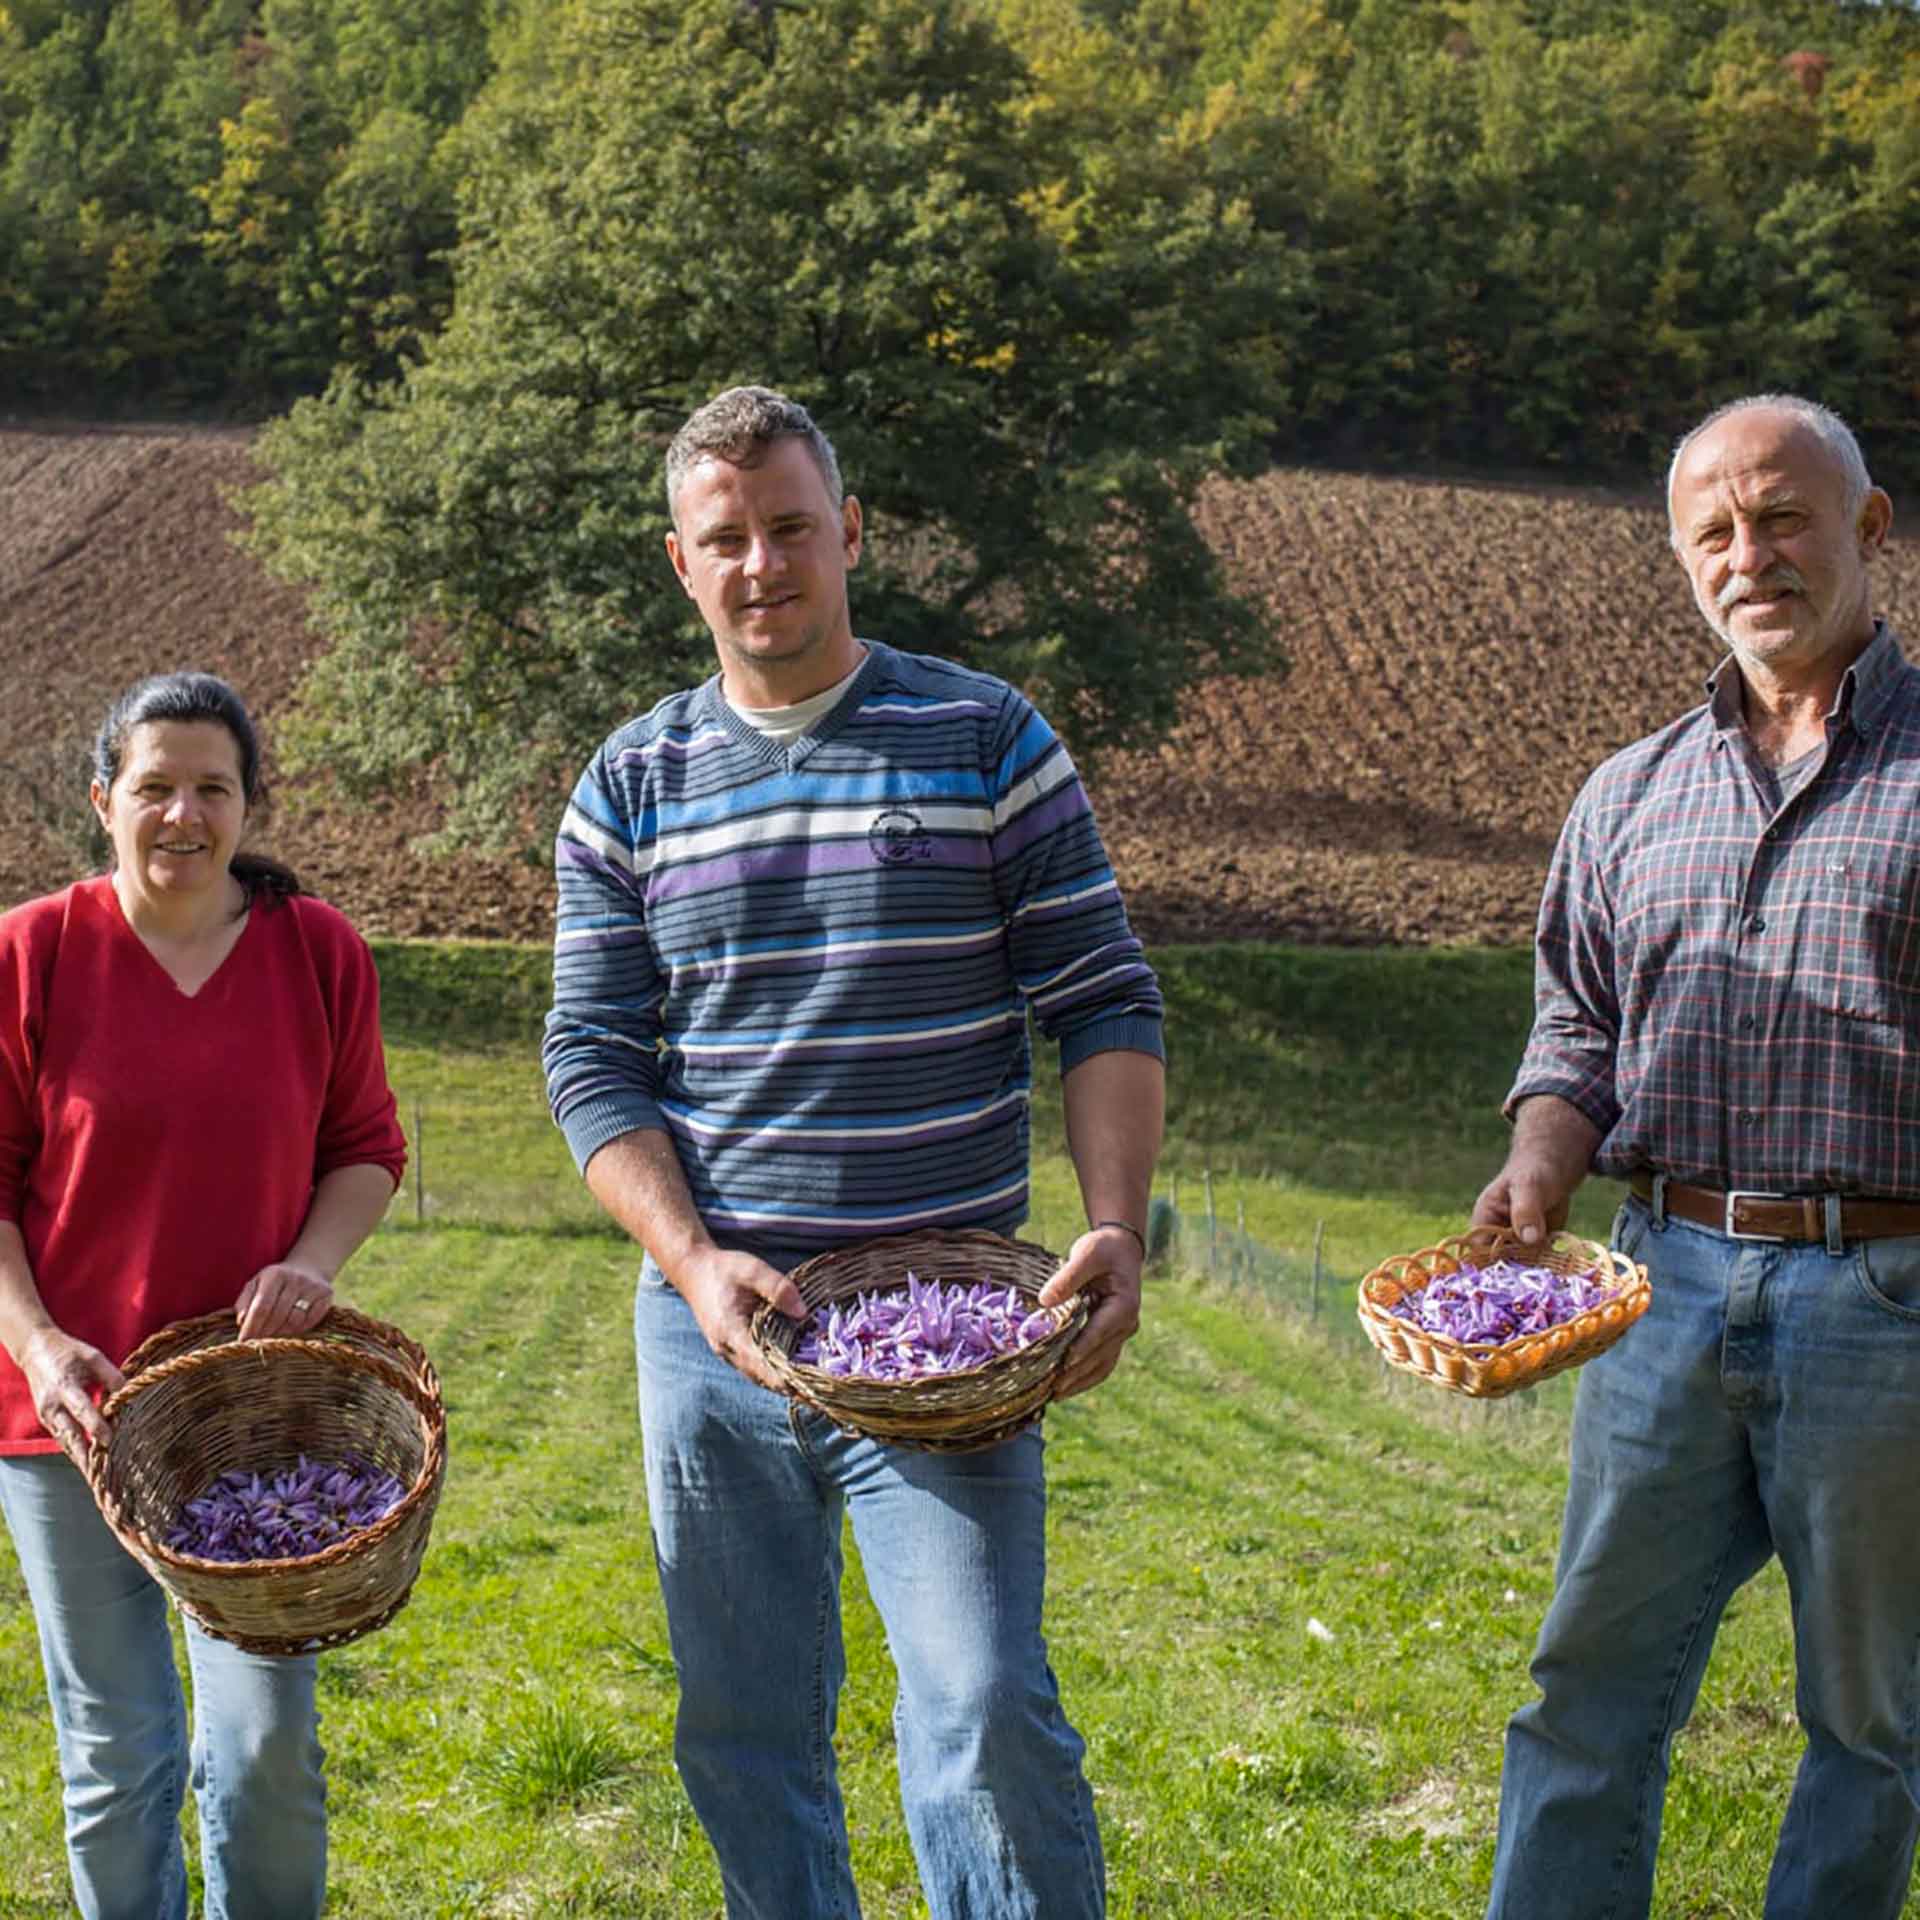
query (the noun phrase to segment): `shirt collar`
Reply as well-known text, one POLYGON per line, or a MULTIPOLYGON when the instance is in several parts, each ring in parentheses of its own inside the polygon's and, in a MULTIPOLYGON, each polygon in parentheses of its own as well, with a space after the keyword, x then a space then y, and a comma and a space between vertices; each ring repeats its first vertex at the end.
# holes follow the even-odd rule
MULTIPOLYGON (((1856 731, 1866 738, 1894 695, 1896 681, 1906 664, 1896 635, 1884 619, 1876 619, 1873 639, 1844 672, 1826 718, 1835 722, 1850 719, 1856 731)), ((1723 736, 1745 729, 1742 682, 1735 657, 1729 652, 1706 679, 1710 709, 1717 735, 1723 736)))

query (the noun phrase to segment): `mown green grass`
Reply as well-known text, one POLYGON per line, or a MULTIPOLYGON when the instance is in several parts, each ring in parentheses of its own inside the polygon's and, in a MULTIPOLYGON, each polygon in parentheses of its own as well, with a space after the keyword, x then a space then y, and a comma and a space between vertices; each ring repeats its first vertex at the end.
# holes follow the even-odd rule
MULTIPOLYGON (((1367 1362, 1192 1282, 1158 1281, 1137 1347, 1114 1383, 1048 1417, 1053 1495, 1049 1632, 1066 1699, 1089 1740, 1118 1915, 1459 1916, 1485 1889, 1503 1717, 1526 1694, 1525 1661, 1548 1586, 1560 1484, 1556 1421, 1522 1415, 1463 1420, 1453 1405, 1412 1385, 1383 1395, 1367 1362)), ((430 1554, 412 1603, 383 1633, 322 1659, 322 1696, 335 1816, 333 1912, 356 1916, 718 1913, 718 1882, 671 1773, 672 1670, 645 1529, 627 1334, 632 1258, 612 1241, 449 1229, 378 1235, 354 1270, 354 1298, 423 1338, 448 1383, 453 1462, 430 1554)), ((1770 1578, 1740 1604, 1683 1752, 1663 1876, 1663 1914, 1753 1913, 1795 1749, 1783 1596, 1770 1578)), ((871 1915, 921 1913, 893 1788, 888 1658, 854 1560, 847 1614, 853 1673, 841 1725, 856 1860, 871 1915)), ((29 1628, 10 1561, 0 1583, 0 1845, 23 1894, 51 1895, 59 1881, 57 1798, 29 1628)))
MULTIPOLYGON (((1085 1735, 1109 1856, 1113 1913, 1143 1920, 1459 1920, 1485 1898, 1504 1717, 1527 1695, 1526 1660, 1549 1587, 1563 1476, 1558 1402, 1475 1407, 1382 1372, 1364 1347, 1316 1327, 1198 1278, 1156 1275, 1143 1331, 1111 1384, 1050 1414, 1050 1646, 1071 1713, 1085 1735)), ((646 1530, 629 1329, 635 1252, 573 1211, 576 1180, 543 1115, 526 1050, 540 960, 508 950, 382 951, 396 1082, 420 1088, 428 1110, 428 1224, 413 1223, 410 1191, 349 1272, 353 1299, 424 1341, 447 1383, 452 1450, 448 1486, 413 1603, 384 1631, 321 1661, 335 1834, 332 1915, 362 1917, 611 1915, 703 1920, 721 1911, 716 1872, 670 1768, 673 1674, 646 1530), (463 1122, 463 1106, 519 1116, 490 1133, 463 1122)), ((1160 955, 1173 1011, 1174 1161, 1240 1181, 1248 1224, 1341 1218, 1342 1327, 1357 1265, 1450 1220, 1498 1156, 1504 1063, 1490 1025, 1526 979, 1510 956, 1160 955)), ((1770 1573, 1738 1600, 1679 1755, 1655 1914, 1675 1920, 1755 1914, 1797 1747, 1784 1588, 1770 1573)), ((66 1911, 51 1738, 17 1566, 0 1543, 0 1920, 66 1911)), ((889 1662, 850 1541, 846 1609, 851 1671, 840 1731, 856 1867, 870 1917, 923 1914, 894 1786, 889 1662)), ((1035 1235, 1058 1245, 1079 1219, 1068 1168, 1048 1153, 1037 1170, 1035 1235)))

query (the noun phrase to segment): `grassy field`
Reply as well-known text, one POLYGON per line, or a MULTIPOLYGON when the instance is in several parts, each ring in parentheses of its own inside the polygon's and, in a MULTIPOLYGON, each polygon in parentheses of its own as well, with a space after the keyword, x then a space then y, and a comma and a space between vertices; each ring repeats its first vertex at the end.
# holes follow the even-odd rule
MULTIPOLYGON (((1246 952, 1163 953, 1176 1072, 1170 1162, 1187 1197, 1211 1168, 1217 1205, 1278 1249, 1324 1242, 1330 1311, 1318 1325, 1190 1273, 1154 1277, 1145 1328, 1113 1383, 1050 1414, 1050 1642, 1070 1710, 1087 1738, 1119 1917, 1459 1920, 1485 1896, 1504 1716, 1527 1694, 1526 1657, 1548 1593, 1562 1479, 1560 1401, 1476 1408, 1382 1373, 1347 1328, 1351 1275, 1458 1222, 1501 1151, 1496 1104, 1526 1023, 1526 965, 1513 954, 1246 952)), ((544 1115, 528 1053, 544 991, 540 958, 502 949, 383 948, 395 1084, 425 1114, 427 1179, 350 1270, 350 1297, 424 1341, 448 1384, 453 1465, 415 1601, 383 1632, 321 1661, 334 1816, 334 1915, 372 1917, 620 1915, 696 1920, 720 1913, 717 1877, 670 1768, 673 1677, 646 1536, 629 1331, 633 1251, 595 1229, 544 1115)), ((1784 1589, 1771 1572, 1738 1599, 1678 1759, 1656 1913, 1686 1920, 1757 1913, 1773 1831, 1797 1753, 1784 1589)), ((0 1542, 0 1920, 67 1912, 52 1753, 32 1632, 12 1557, 0 1542)), ((840 1726, 856 1866, 870 1917, 923 1914, 893 1785, 888 1660, 851 1551, 846 1620, 853 1671, 840 1726)), ((1064 1241, 1077 1217, 1053 1102, 1037 1111, 1036 1238, 1064 1241)))

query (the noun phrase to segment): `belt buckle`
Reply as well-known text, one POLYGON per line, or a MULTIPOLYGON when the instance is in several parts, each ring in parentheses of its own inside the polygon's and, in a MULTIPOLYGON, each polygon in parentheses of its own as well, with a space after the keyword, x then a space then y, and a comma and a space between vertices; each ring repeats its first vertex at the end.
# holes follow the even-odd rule
POLYGON ((1724 1195, 1723 1231, 1726 1236, 1737 1240, 1774 1243, 1784 1243, 1787 1236, 1738 1230, 1734 1223, 1735 1206, 1740 1200, 1785 1201, 1791 1196, 1757 1190, 1730 1190, 1724 1195))

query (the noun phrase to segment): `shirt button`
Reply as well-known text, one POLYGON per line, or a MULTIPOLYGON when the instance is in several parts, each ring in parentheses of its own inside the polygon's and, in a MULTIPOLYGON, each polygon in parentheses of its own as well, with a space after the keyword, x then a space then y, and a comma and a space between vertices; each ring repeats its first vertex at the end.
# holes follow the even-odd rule
POLYGON ((1756 1124, 1758 1119, 1757 1113, 1752 1110, 1743 1110, 1740 1115, 1741 1125, 1752 1126, 1756 1124))
POLYGON ((1752 1030, 1756 1024, 1755 1016, 1751 1014, 1746 1014, 1741 1016, 1738 1024, 1742 1030, 1752 1030))
POLYGON ((1756 934, 1763 932, 1767 924, 1764 915, 1756 914, 1749 918, 1747 925, 1749 932, 1756 934))

